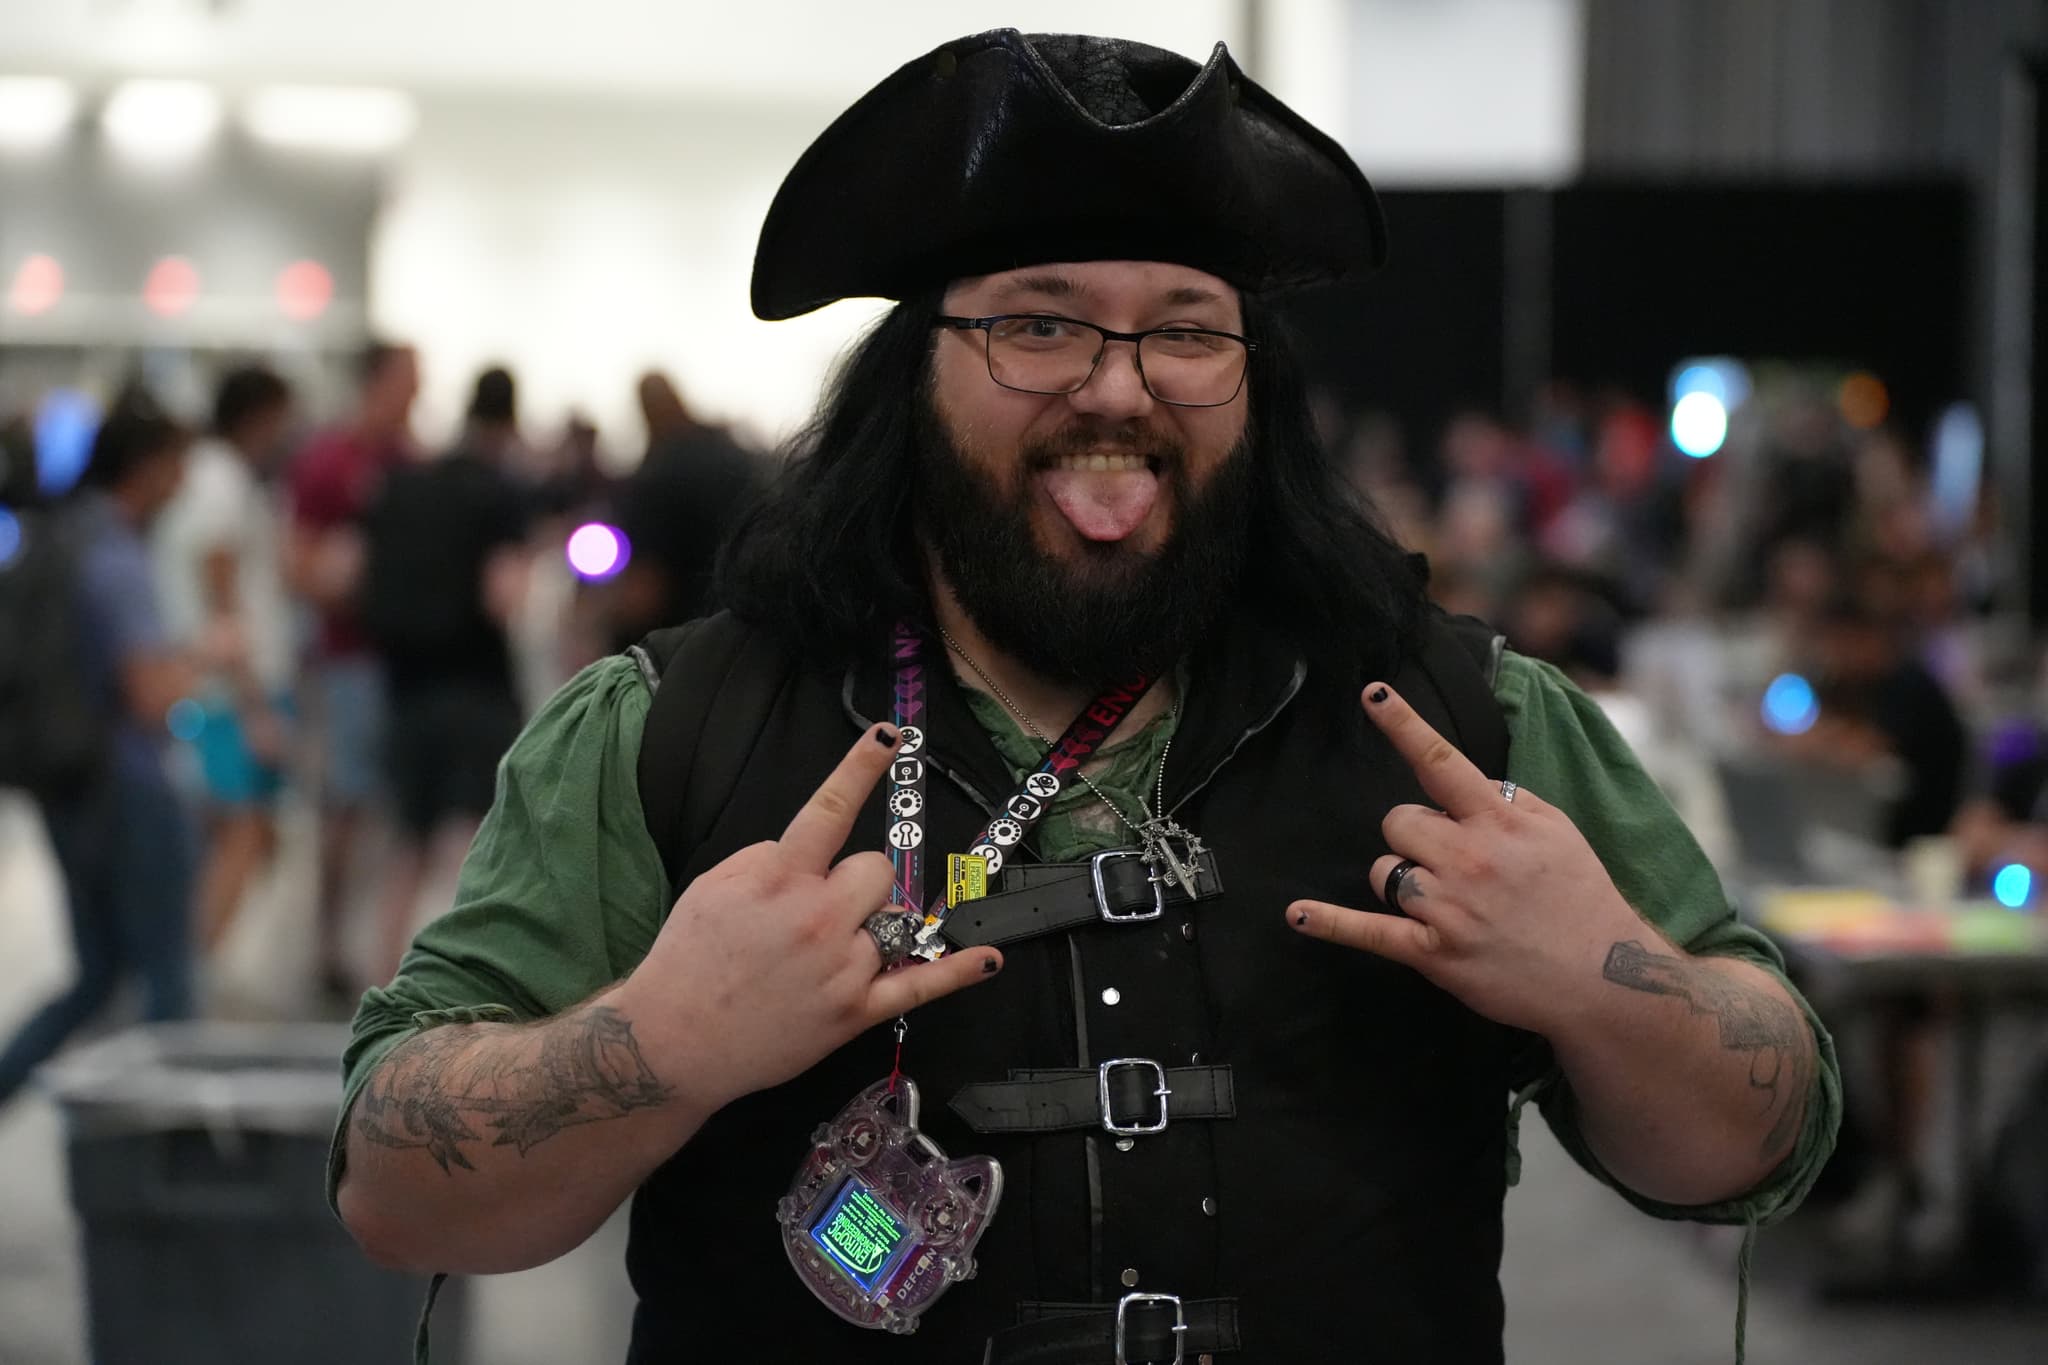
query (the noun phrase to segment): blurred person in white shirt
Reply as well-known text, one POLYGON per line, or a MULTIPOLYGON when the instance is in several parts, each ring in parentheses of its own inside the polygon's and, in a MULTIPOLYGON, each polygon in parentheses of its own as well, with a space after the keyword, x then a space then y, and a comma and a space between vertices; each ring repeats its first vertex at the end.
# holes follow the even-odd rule
POLYGON ((280 566, 281 532, 270 479, 293 419, 290 385, 270 370, 250 365, 224 375, 216 394, 211 435, 193 445, 183 485, 154 528, 152 546, 167 629, 175 643, 226 661, 209 675, 198 698, 200 722, 186 736, 195 752, 209 814, 210 838, 197 896, 200 943, 210 951, 225 937, 251 883, 273 856, 276 843, 275 802, 282 784, 293 657, 291 619, 280 566))

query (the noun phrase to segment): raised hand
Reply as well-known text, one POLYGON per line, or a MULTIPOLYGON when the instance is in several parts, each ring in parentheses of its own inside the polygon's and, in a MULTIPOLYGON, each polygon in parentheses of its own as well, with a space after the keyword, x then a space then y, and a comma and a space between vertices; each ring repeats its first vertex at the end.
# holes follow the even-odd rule
POLYGON ((1287 921, 1301 933, 1382 955, 1416 970, 1481 1014, 1507 1025, 1550 1034, 1601 977, 1605 955, 1616 942, 1653 934, 1618 892, 1591 846, 1565 814, 1525 789, 1514 789, 1511 801, 1502 783, 1488 778, 1387 685, 1375 683, 1363 692, 1364 709, 1410 766, 1437 809, 1418 805, 1396 806, 1381 827, 1392 854, 1378 859, 1369 873, 1372 887, 1383 890, 1398 865, 1410 861, 1389 912, 1365 911, 1307 899, 1288 906, 1287 921))
POLYGON ((1001 955, 990 948, 948 955, 934 963, 914 963, 882 975, 879 951, 862 923, 888 901, 893 875, 890 858, 876 850, 832 862, 901 743, 894 729, 879 725, 867 731, 795 816, 780 839, 744 848, 694 880, 674 906, 653 948, 622 989, 643 1032, 667 1032, 666 1046, 689 1068, 672 1079, 707 1109, 790 1079, 863 1030, 985 978, 1001 966, 1001 955))

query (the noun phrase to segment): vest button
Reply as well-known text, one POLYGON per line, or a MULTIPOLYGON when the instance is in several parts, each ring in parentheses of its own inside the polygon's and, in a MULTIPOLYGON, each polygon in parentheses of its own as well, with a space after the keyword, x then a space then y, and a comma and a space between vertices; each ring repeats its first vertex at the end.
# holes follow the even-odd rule
POLYGON ((1213 1197, 1204 1197, 1200 1202, 1201 1211, 1206 1215, 1213 1217, 1217 1211, 1217 1203, 1213 1197))
POLYGON ((1122 1137, 1117 1140, 1115 1145, 1117 1150, 1125 1152, 1133 1150, 1134 1146, 1134 1139, 1129 1137, 1122 1137))
POLYGON ((1184 941, 1193 942, 1196 936, 1195 924, 1191 921, 1183 924, 1180 929, 1180 934, 1184 941))
POLYGON ((1120 991, 1114 987, 1110 987, 1101 992, 1102 1003, 1107 1006, 1113 1006, 1119 1003, 1121 998, 1120 991))
POLYGON ((1128 1288, 1136 1286, 1139 1281, 1139 1272, 1134 1268, 1125 1268, 1120 1275, 1121 1284, 1128 1288))
POLYGON ((1189 1055, 1189 1064, 1197 1066, 1202 1065, 1202 1053, 1198 1051, 1192 1051, 1189 1055))

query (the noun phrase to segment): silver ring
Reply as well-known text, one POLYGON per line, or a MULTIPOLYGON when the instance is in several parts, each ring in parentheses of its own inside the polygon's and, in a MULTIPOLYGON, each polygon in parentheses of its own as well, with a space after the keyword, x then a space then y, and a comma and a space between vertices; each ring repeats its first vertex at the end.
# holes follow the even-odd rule
POLYGON ((1402 860, 1387 875, 1382 893, 1383 902, 1396 910, 1400 909, 1399 894, 1400 888, 1406 877, 1419 866, 1414 860, 1402 860))
POLYGON ((1519 789, 1515 782, 1508 780, 1503 780, 1500 785, 1500 793, 1503 800, 1508 803, 1512 804, 1519 789))
POLYGON ((923 918, 915 913, 892 909, 881 909, 866 918, 862 927, 875 943, 884 970, 903 962, 911 955, 917 930, 922 927, 923 918))

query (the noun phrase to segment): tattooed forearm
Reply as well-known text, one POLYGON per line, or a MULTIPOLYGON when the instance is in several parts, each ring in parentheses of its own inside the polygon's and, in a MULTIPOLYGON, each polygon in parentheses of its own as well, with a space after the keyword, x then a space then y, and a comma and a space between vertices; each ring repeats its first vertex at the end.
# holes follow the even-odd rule
POLYGON ((376 1069, 356 1100, 353 1123, 365 1141, 389 1148, 424 1148, 445 1171, 474 1168, 461 1149, 467 1141, 515 1147, 521 1155, 568 1127, 610 1119, 665 1103, 672 1094, 647 1065, 628 1019, 613 1008, 594 1006, 535 1027, 449 1025, 429 1030, 398 1046, 376 1069))
POLYGON ((1681 999, 1692 1013, 1715 1019, 1723 1048, 1750 1056, 1749 1083, 1762 1096, 1761 1114, 1773 1118, 1760 1149, 1764 1160, 1776 1160, 1791 1146, 1799 1130, 1816 1060, 1812 1036, 1801 1014, 1789 1002, 1743 984, 1688 958, 1650 951, 1638 940, 1614 943, 1602 968, 1604 979, 1631 989, 1681 999))

